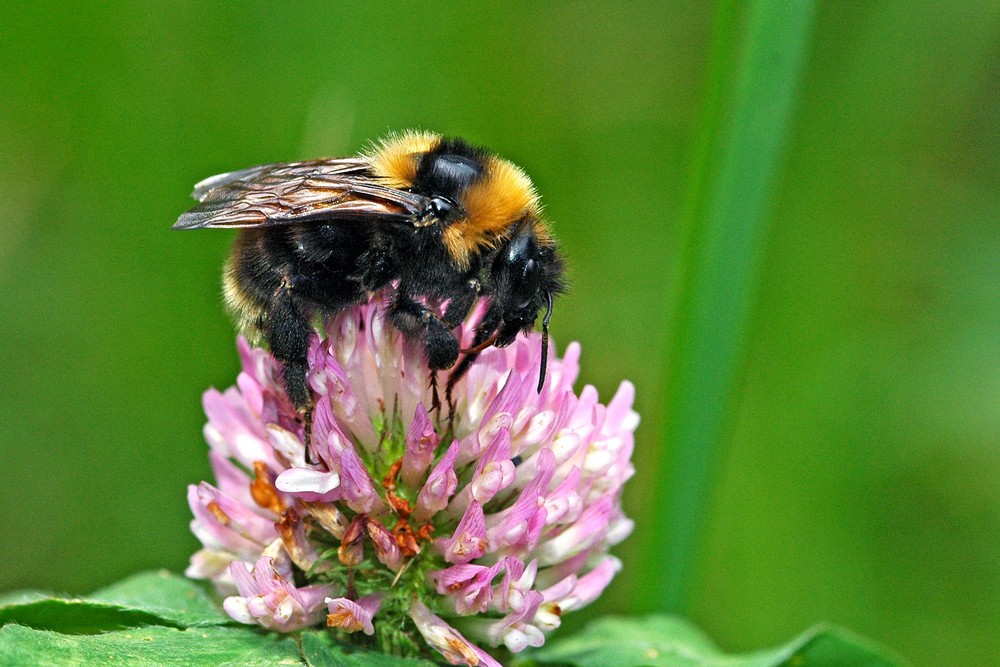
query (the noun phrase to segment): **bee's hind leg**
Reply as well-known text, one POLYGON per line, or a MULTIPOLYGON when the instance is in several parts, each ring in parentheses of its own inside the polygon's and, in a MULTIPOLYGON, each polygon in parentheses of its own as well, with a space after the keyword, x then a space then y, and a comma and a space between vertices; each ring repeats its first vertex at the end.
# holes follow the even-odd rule
POLYGON ((309 341, 313 331, 308 314, 304 312, 295 299, 287 282, 283 282, 269 300, 264 320, 264 336, 274 356, 284 364, 284 374, 285 387, 292 402, 303 417, 312 410, 312 401, 307 382, 309 341))

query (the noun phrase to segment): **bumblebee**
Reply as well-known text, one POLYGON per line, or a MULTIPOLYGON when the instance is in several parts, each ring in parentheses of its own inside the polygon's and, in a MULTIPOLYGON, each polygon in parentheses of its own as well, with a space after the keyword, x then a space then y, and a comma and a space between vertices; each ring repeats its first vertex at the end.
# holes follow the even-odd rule
MULTIPOLYGON (((390 294, 388 321, 408 339, 423 342, 431 371, 453 368, 448 380, 448 394, 483 349, 511 345, 518 333, 532 330, 543 306, 542 352, 538 391, 543 387, 553 297, 564 290, 564 263, 541 213, 539 198, 528 176, 514 164, 462 140, 419 131, 393 135, 356 157, 269 164, 214 176, 197 184, 192 196, 201 203, 179 217, 173 229, 240 228, 223 275, 224 301, 242 333, 255 341, 263 339, 284 366, 284 382, 292 402, 303 413, 312 407, 307 384, 307 354, 313 319, 333 315, 384 290, 390 294), (452 333, 481 297, 490 300, 471 347, 462 351, 452 333)), ((439 407, 435 372, 431 374, 435 405, 439 407)))

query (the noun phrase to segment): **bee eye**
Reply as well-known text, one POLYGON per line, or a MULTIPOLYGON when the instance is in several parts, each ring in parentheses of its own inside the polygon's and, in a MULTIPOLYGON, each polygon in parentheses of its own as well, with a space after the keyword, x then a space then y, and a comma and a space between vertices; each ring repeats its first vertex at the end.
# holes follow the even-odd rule
POLYGON ((528 259, 524 266, 523 272, 521 280, 515 287, 514 294, 517 301, 517 307, 522 309, 527 307, 531 303, 538 291, 541 280, 541 276, 540 265, 533 259, 528 259))
POLYGON ((427 205, 428 211, 439 220, 444 221, 449 219, 456 208, 456 204, 448 198, 436 196, 431 198, 427 205))

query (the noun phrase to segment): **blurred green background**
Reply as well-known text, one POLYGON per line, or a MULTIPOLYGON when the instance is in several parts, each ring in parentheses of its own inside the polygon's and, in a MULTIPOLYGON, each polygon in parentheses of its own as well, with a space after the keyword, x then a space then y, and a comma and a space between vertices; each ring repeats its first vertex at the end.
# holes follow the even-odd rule
MULTIPOLYGON (((636 382, 642 422, 627 507, 638 533, 617 550, 627 567, 593 612, 648 610, 650 581, 667 576, 658 552, 663 521, 650 515, 663 414, 664 356, 682 210, 704 93, 713 16, 710 2, 667 3, 514 3, 505 5, 188 3, 8 6, 0 26, 0 445, 6 476, 0 489, 0 590, 27 587, 82 593, 142 568, 182 569, 197 543, 188 531, 185 485, 209 476, 199 397, 205 388, 232 384, 237 368, 231 328, 219 305, 218 274, 231 234, 169 232, 195 181, 218 172, 270 161, 352 153, 389 130, 420 126, 470 138, 523 165, 538 185, 570 262, 574 289, 557 306, 552 329, 560 347, 574 338, 584 344, 584 377, 608 399, 622 377, 636 382)), ((1000 18, 1000 3, 975 0, 944 2, 821 2, 810 44, 784 174, 778 189, 734 429, 724 445, 686 612, 728 650, 778 644, 818 620, 838 622, 892 646, 918 665, 979 665, 1000 659, 1000 18)))

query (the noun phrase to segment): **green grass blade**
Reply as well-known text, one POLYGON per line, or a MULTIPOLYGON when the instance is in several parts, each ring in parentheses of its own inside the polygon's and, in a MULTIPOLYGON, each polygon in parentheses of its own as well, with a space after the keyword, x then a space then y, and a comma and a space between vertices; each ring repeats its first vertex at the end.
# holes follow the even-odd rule
POLYGON ((696 156, 684 222, 685 226, 671 337, 666 353, 665 428, 661 454, 663 478, 656 516, 664 518, 658 542, 647 549, 649 569, 661 572, 647 602, 663 610, 682 610, 690 593, 693 565, 721 447, 734 415, 737 383, 747 341, 747 324, 754 299, 767 233, 769 204, 783 162, 800 74, 807 54, 815 3, 811 0, 758 0, 748 5, 730 1, 720 3, 716 21, 715 44, 699 150, 696 156))

